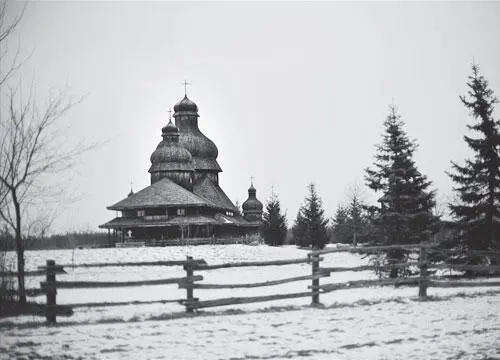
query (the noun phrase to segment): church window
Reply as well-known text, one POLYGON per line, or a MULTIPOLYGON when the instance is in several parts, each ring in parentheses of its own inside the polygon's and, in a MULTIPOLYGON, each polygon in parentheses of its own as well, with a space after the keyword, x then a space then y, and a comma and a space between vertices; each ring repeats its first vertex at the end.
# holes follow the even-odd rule
POLYGON ((186 214, 186 209, 182 208, 178 208, 180 209, 177 209, 177 215, 180 216, 185 216, 186 214))
POLYGON ((137 212, 137 216, 140 217, 146 216, 145 215, 145 210, 138 210, 137 212))

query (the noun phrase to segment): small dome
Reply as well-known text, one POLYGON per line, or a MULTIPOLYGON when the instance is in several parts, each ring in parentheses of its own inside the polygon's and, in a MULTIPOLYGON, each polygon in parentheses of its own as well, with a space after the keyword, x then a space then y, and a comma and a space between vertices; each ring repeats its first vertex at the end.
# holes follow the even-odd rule
POLYGON ((263 210, 263 206, 261 202, 257 199, 248 199, 243 203, 242 208, 244 212, 253 211, 261 211, 263 210))
POLYGON ((179 133, 179 129, 172 123, 171 119, 170 119, 168 124, 164 127, 162 129, 162 133, 164 134, 179 133))
POLYGON ((259 212, 261 213, 263 209, 263 205, 256 197, 256 190, 252 183, 249 189, 248 190, 248 199, 242 204, 242 208, 245 214, 246 213, 259 212))
POLYGON ((185 95, 185 97, 174 106, 174 111, 175 113, 182 112, 189 112, 196 113, 198 112, 198 108, 196 104, 192 101, 185 95))

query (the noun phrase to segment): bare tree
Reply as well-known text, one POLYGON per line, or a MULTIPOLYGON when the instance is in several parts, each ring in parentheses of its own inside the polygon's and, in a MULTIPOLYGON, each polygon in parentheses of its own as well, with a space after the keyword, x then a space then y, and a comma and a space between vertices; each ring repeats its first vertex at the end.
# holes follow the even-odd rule
MULTIPOLYGON (((25 267, 24 254, 26 243, 35 235, 44 234, 53 219, 53 215, 42 201, 50 197, 56 196, 59 190, 44 185, 44 180, 52 174, 59 174, 73 165, 74 157, 91 148, 80 144, 68 147, 64 143, 64 133, 61 129, 60 120, 77 101, 73 101, 64 91, 49 95, 44 107, 38 107, 32 84, 26 97, 22 96, 22 88, 19 80, 12 85, 11 76, 21 65, 17 60, 19 50, 17 50, 6 71, 0 74, 0 219, 9 226, 14 235, 17 258, 18 284, 18 302, 26 303, 24 276, 25 267), (41 205, 44 207, 38 216, 34 216, 36 208, 41 205)), ((7 3, 3 1, 0 5, 0 45, 5 45, 21 19, 22 13, 9 24, 7 18, 7 3)), ((6 59, 7 49, 0 51, 0 62, 6 59)))

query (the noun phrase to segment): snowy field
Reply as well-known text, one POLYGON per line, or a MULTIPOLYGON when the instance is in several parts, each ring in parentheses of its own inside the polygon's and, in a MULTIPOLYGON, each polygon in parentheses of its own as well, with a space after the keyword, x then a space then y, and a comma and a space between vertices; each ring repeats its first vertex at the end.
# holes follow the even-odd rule
MULTIPOLYGON (((184 314, 184 307, 176 303, 95 308, 77 308, 71 317, 58 317, 58 326, 44 327, 44 318, 28 316, 0 320, 0 359, 303 359, 500 359, 500 289, 484 288, 450 289, 428 289, 431 300, 422 302, 417 299, 418 288, 378 288, 345 290, 319 295, 324 308, 310 308, 311 298, 292 299, 261 303, 210 308, 191 316, 184 314)), ((208 246, 192 247, 134 248, 39 251, 26 253, 27 270, 33 270, 50 258, 61 264, 103 262, 181 260, 188 256, 205 259, 209 264, 238 261, 256 261, 306 257, 306 252, 292 247, 278 248, 240 245, 208 246)), ((57 301, 61 304, 89 302, 176 299, 185 298, 185 291, 174 284, 133 288, 58 290, 57 301)), ((68 275, 58 276, 59 280, 129 281, 184 276, 185 272, 179 267, 124 267, 120 268, 67 268, 68 275)), ((222 284, 256 282, 310 274, 311 266, 306 264, 284 266, 236 268, 194 272, 204 276, 203 283, 217 283, 222 284)), ((270 287, 229 290, 194 290, 194 296, 202 300, 238 296, 252 296, 307 291, 310 280, 270 287)), ((337 253, 326 255, 321 266, 353 266, 366 264, 367 260, 356 254, 337 253)), ((319 282, 328 283, 375 278, 372 272, 347 272, 333 274, 319 282)), ((29 278, 27 287, 38 287, 43 278, 29 278)))

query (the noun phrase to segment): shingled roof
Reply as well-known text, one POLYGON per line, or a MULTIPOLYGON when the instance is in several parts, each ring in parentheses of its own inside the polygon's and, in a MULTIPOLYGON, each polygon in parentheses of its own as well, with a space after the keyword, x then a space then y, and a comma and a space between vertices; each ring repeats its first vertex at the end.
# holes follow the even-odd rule
POLYGON ((212 203, 224 209, 232 211, 237 211, 235 206, 220 187, 209 179, 207 176, 204 180, 194 185, 193 191, 195 194, 208 200, 212 203))
POLYGON ((218 225, 231 225, 249 227, 258 227, 261 222, 249 221, 240 216, 231 217, 220 213, 218 213, 213 216, 201 215, 174 216, 161 220, 147 220, 142 217, 118 217, 106 223, 99 226, 101 228, 112 228, 135 227, 160 227, 186 225, 203 225, 207 224, 218 225))
POLYGON ((220 207, 205 198, 203 198, 185 189, 167 178, 164 178, 151 185, 107 208, 113 210, 141 209, 159 207, 186 206, 206 206, 216 208, 220 207))

